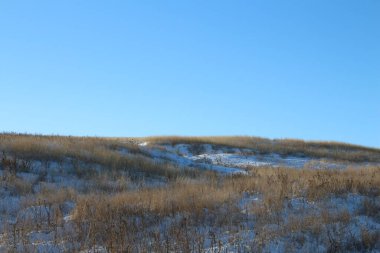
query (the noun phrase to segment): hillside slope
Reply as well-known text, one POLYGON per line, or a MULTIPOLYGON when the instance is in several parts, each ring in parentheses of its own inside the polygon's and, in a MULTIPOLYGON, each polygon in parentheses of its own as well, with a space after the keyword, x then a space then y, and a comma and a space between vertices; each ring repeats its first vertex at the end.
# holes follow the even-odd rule
POLYGON ((0 251, 31 252, 200 252, 337 252, 375 252, 380 250, 380 150, 347 144, 327 142, 306 142, 298 140, 273 140, 251 137, 178 137, 110 138, 74 137, 9 134, 0 134, 0 141, 0 225, 0 251))

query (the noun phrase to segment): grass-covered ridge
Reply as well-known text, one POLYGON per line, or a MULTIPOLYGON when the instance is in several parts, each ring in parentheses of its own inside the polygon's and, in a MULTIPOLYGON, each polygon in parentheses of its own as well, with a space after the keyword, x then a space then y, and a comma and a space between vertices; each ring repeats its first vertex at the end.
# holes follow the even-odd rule
POLYGON ((68 161, 75 167, 84 174, 93 174, 93 168, 96 164, 106 169, 109 174, 120 174, 120 172, 127 172, 131 177, 141 176, 174 178, 184 174, 196 174, 196 171, 179 170, 175 165, 166 163, 157 163, 145 155, 139 148, 138 143, 131 138, 112 138, 90 137, 54 136, 15 134, 0 134, 0 152, 3 157, 9 157, 23 161, 57 162, 62 164, 68 161), (80 167, 90 167, 86 169, 80 167))
POLYGON ((322 142, 288 139, 270 139, 246 136, 221 136, 199 137, 169 136, 148 137, 140 138, 123 138, 90 137, 55 136, 2 133, 0 136, 0 151, 9 152, 18 156, 43 159, 60 159, 63 157, 75 157, 79 159, 91 159, 91 157, 98 157, 109 151, 114 151, 120 149, 127 149, 132 152, 139 153, 138 142, 146 141, 150 143, 165 144, 170 144, 172 145, 184 143, 191 144, 208 144, 241 148, 246 148, 255 150, 261 153, 277 153, 281 155, 301 155, 322 158, 327 158, 357 162, 380 162, 380 149, 367 147, 345 143, 320 141, 322 142))

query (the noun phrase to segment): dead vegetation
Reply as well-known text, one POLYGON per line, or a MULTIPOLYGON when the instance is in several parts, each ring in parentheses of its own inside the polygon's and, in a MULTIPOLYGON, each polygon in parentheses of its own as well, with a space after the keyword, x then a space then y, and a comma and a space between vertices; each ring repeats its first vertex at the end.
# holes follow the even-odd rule
POLYGON ((136 142, 132 138, 128 139, 85 137, 73 137, 51 136, 12 134, 0 134, 1 167, 5 170, 21 172, 23 170, 30 170, 32 161, 40 161, 47 167, 49 163, 53 162, 62 164, 69 161, 73 172, 76 176, 93 178, 98 174, 94 168, 98 165, 108 170, 103 174, 120 176, 120 172, 135 180, 140 180, 145 177, 173 179, 181 176, 192 177, 196 177, 201 172, 184 168, 178 168, 175 164, 156 162, 145 155, 139 148, 136 142), (124 155, 125 150, 129 153, 124 155))
MULTIPOLYGON (((346 225, 350 223, 352 219, 351 214, 345 210, 340 210, 336 213, 324 210, 318 215, 307 215, 301 219, 295 216, 289 216, 286 222, 283 215, 283 210, 295 198, 301 198, 313 203, 338 196, 344 197, 349 194, 356 194, 374 200, 380 196, 380 168, 375 168, 359 170, 330 171, 278 169, 259 168, 254 170, 251 177, 239 176, 223 178, 216 178, 203 182, 180 181, 173 183, 166 187, 157 189, 144 189, 112 195, 90 195, 80 196, 74 217, 79 230, 90 237, 101 238, 102 243, 111 248, 115 245, 144 245, 140 242, 128 241, 128 236, 111 238, 108 233, 101 232, 111 228, 106 228, 107 224, 117 231, 123 231, 127 233, 129 227, 134 224, 134 233, 143 234, 145 238, 152 237, 148 229, 159 227, 161 222, 166 219, 173 220, 169 228, 177 230, 177 235, 205 226, 212 230, 223 228, 229 231, 244 225, 247 220, 254 219, 257 233, 254 246, 256 250, 275 238, 298 232, 325 233, 325 237, 331 236, 335 238, 336 234, 325 228, 331 225, 341 224, 346 225), (245 194, 261 196, 261 201, 250 206, 244 216, 238 206, 238 202, 245 194), (274 224, 280 228, 275 231, 268 230, 267 224, 274 224)), ((373 206, 369 207, 369 203, 363 203, 364 212, 371 216, 378 215, 373 206)), ((189 240, 185 238, 170 238, 170 249, 181 240, 189 240)), ((193 245, 195 239, 193 236, 187 248, 193 245)), ((155 240, 161 240, 160 245, 166 243, 162 237, 155 240)), ((202 237, 208 237, 208 234, 201 234, 202 237)), ((376 244, 370 243, 372 249, 376 244)), ((221 240, 217 235, 216 241, 221 240)))
MULTIPOLYGON (((2 153, 0 163, 0 221, 0 248, 8 252, 78 252, 82 250, 107 252, 269 252, 273 243, 282 247, 282 252, 314 252, 317 247, 322 247, 320 252, 376 251, 380 249, 378 230, 359 222, 363 219, 368 223, 380 225, 380 166, 340 169, 314 169, 309 166, 302 169, 263 167, 247 167, 248 175, 238 175, 222 176, 214 172, 198 170, 152 159, 131 139, 88 138, 2 134, 0 138, 0 149, 2 153)), ((343 144, 319 143, 304 143, 297 141, 280 141, 280 147, 273 146, 272 141, 248 137, 172 138, 145 138, 152 143, 209 143, 216 145, 256 148, 264 152, 300 152, 304 154, 311 152, 321 155, 329 150, 337 150, 336 156, 340 159, 354 153, 363 160, 368 156, 378 160, 378 150, 343 144)), ((199 146, 195 145, 192 152, 205 152, 199 146)))
POLYGON ((94 159, 100 159, 108 156, 110 151, 115 151, 123 149, 127 149, 132 152, 138 152, 139 150, 137 144, 131 139, 123 139, 123 141, 119 141, 116 139, 93 137, 81 137, 59 136, 29 135, 19 134, 0 134, 0 150, 6 153, 17 156, 19 158, 43 160, 50 160, 59 161, 67 157, 75 158, 79 160, 90 162, 94 159))

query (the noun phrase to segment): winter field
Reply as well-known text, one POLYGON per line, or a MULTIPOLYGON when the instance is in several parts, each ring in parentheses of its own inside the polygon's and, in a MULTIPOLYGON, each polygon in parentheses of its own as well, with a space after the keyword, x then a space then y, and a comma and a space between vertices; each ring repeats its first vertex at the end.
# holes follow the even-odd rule
POLYGON ((0 252, 197 252, 201 253, 236 252, 380 252, 380 149, 330 142, 306 142, 298 140, 273 140, 251 137, 160 137, 138 138, 103 138, 0 134, 0 252))

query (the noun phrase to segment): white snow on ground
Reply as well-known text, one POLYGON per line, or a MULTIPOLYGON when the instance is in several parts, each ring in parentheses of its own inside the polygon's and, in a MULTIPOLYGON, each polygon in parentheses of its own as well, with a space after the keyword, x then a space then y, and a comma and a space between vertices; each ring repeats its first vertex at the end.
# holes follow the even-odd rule
POLYGON ((163 145, 154 145, 154 144, 147 146, 146 142, 140 144, 141 149, 147 154, 157 160, 172 162, 180 166, 193 167, 212 170, 227 174, 241 173, 246 174, 245 168, 261 166, 277 167, 281 166, 295 168, 302 168, 306 167, 318 169, 322 168, 337 169, 341 169, 346 168, 347 164, 330 161, 329 160, 298 156, 282 156, 278 154, 256 154, 254 150, 225 147, 216 147, 210 144, 204 144, 193 146, 189 144, 163 145))
POLYGON ((202 164, 202 163, 198 165, 196 166, 198 166, 205 169, 211 170, 224 174, 247 174, 247 172, 241 169, 230 167, 228 167, 216 165, 202 164))
POLYGON ((290 167, 301 168, 311 160, 311 158, 290 156, 284 157, 277 154, 255 155, 251 155, 253 151, 248 149, 228 148, 224 148, 214 149, 212 145, 208 144, 203 144, 200 149, 202 153, 197 155, 190 152, 191 148, 190 144, 178 144, 173 146, 165 145, 165 151, 178 154, 178 155, 189 159, 196 162, 207 163, 224 166, 231 167, 245 168, 249 166, 286 166, 290 167))
POLYGON ((148 145, 148 142, 143 142, 138 144, 139 146, 143 146, 143 147, 148 145))
POLYGON ((290 157, 283 158, 276 154, 255 156, 246 156, 239 154, 220 153, 216 154, 204 154, 190 157, 190 159, 197 161, 208 160, 213 164, 222 164, 226 166, 234 166, 243 168, 249 166, 287 166, 292 167, 299 168, 303 167, 306 163, 310 161, 310 158, 306 158, 290 157))
POLYGON ((97 246, 90 249, 82 250, 78 253, 105 253, 109 252, 105 247, 101 246, 97 246))
MULTIPOLYGON (((272 231, 273 235, 279 232, 280 237, 274 237, 263 246, 263 252, 294 252, 327 252, 326 243, 320 243, 330 239, 326 237, 326 231, 330 231, 330 236, 335 237, 340 236, 341 243, 349 243, 352 238, 361 238, 363 228, 371 232, 380 231, 380 223, 374 218, 360 214, 360 209, 364 200, 368 199, 368 197, 353 193, 342 196, 331 196, 315 202, 302 198, 292 198, 288 200, 288 204, 285 203, 284 209, 280 212, 280 216, 285 226, 289 221, 289 217, 296 217, 300 219, 314 215, 317 217, 321 217, 322 212, 328 210, 330 214, 338 213, 343 211, 347 211, 351 217, 347 224, 340 222, 321 224, 321 228, 322 232, 316 236, 313 232, 302 230, 289 231, 285 233, 281 232, 281 227, 276 224, 268 224, 263 227, 268 231, 272 231), (289 241, 291 241, 291 249, 289 249, 289 241), (297 238, 303 239, 297 242, 297 238), (341 231, 336 233, 333 231, 341 231)), ((239 246, 247 245, 248 246, 255 242, 256 227, 255 222, 246 230, 242 230, 237 234, 230 234, 226 239, 222 239, 222 245, 207 248, 203 251, 209 253, 224 252, 239 252, 231 242, 233 237, 239 235, 239 246)), ((243 214, 251 215, 249 211, 253 204, 261 202, 263 198, 259 195, 244 194, 238 205, 243 214)), ((380 197, 371 200, 380 203, 380 197)), ((254 222, 254 216, 249 216, 254 222)), ((379 252, 375 250, 370 252, 379 252)))
MULTIPOLYGON (((247 173, 244 169, 250 166, 286 166, 296 168, 307 166, 311 168, 343 168, 347 165, 336 162, 305 157, 287 156, 281 156, 277 154, 255 154, 253 150, 233 148, 216 148, 212 145, 205 144, 195 148, 188 144, 166 145, 155 145, 147 142, 139 143, 141 150, 158 162, 171 162, 180 166, 218 171, 223 174, 247 173)), ((290 198, 280 214, 285 223, 289 221, 289 217, 301 218, 309 214, 320 216, 323 210, 327 210, 331 213, 346 210, 352 218, 345 228, 352 236, 360 237, 362 228, 366 228, 370 231, 380 231, 380 223, 372 217, 366 216, 358 209, 368 197, 357 194, 348 194, 343 196, 332 196, 322 201, 312 202, 304 198, 290 198)), ((231 231, 223 231, 222 245, 215 246, 207 244, 203 252, 218 252, 222 250, 229 252, 239 252, 241 245, 250 244, 255 238, 256 227, 254 215, 251 210, 252 206, 263 202, 263 197, 257 194, 245 193, 237 204, 242 213, 248 217, 246 227, 236 234, 231 231)), ((11 195, 2 189, 2 198, 0 202, 0 211, 4 216, 1 221, 4 225, 6 220, 11 224, 31 220, 44 222, 52 211, 49 206, 39 205, 32 206, 22 209, 22 199, 11 195)), ((86 182, 69 174, 52 176, 57 170, 69 171, 73 165, 68 161, 61 163, 43 163, 36 161, 32 163, 31 173, 21 172, 16 176, 26 182, 32 183, 37 180, 39 171, 46 169, 49 173, 43 187, 49 186, 68 187, 79 189, 86 186, 86 182)), ((54 232, 34 231, 27 234, 31 244, 30 252, 57 252, 68 251, 69 243, 54 244, 54 232)), ((306 244, 295 248, 295 252, 325 252, 327 249, 319 245, 319 241, 315 239, 311 235, 301 231, 292 233, 293 237, 303 234, 306 244)), ((72 212, 75 206, 74 202, 66 201, 61 206, 65 230, 70 231, 73 217, 72 212)), ((284 236, 275 239, 265 247, 263 251, 274 252, 286 252, 285 244, 292 238, 284 236)), ((98 247, 81 251, 82 252, 108 252, 105 248, 100 245, 98 247)), ((267 229, 278 230, 277 224, 268 224, 267 229)), ((124 155, 130 155, 128 149, 124 149, 119 151, 124 155)), ((36 185, 33 190, 39 193, 41 185, 36 185)), ((372 200, 379 206, 380 201, 378 197, 372 200)), ((19 247, 17 252, 25 252, 26 248, 19 247)), ((334 224, 330 224, 322 229, 330 229, 334 224)), ((0 244, 0 253, 5 246, 0 244)), ((1 224, 0 230, 4 228, 1 224)))
MULTIPOLYGON (((285 205, 283 210, 280 215, 284 223, 280 226, 274 223, 265 225, 264 229, 268 232, 272 231, 273 234, 279 234, 263 245, 262 252, 276 252, 280 253, 289 252, 324 252, 328 251, 326 242, 330 238, 326 238, 326 231, 330 231, 331 237, 341 236, 342 243, 348 243, 353 238, 360 238, 364 227, 371 232, 380 231, 380 224, 371 217, 358 214, 362 201, 368 197, 356 194, 349 194, 345 196, 331 196, 316 202, 308 200, 304 198, 295 198, 289 199, 289 203, 285 205), (289 231, 285 233, 281 230, 281 226, 286 225, 289 221, 289 217, 299 217, 299 219, 313 215, 320 217, 322 212, 327 209, 332 213, 347 210, 352 218, 347 224, 340 222, 321 224, 321 228, 322 232, 317 236, 310 231, 300 230, 289 231), (345 231, 338 233, 334 233, 334 231, 345 231), (297 242, 297 238, 302 239, 297 242)), ((226 230, 220 232, 219 236, 220 242, 212 245, 209 238, 206 238, 206 247, 201 251, 205 253, 228 252, 254 252, 258 251, 244 247, 246 246, 250 247, 256 243, 256 232, 255 215, 249 211, 253 203, 258 203, 262 201, 262 196, 254 194, 244 194, 238 205, 242 212, 248 215, 247 222, 252 221, 253 223, 239 229, 238 233, 226 230)), ((378 197, 375 201, 380 201, 378 197)))
MULTIPOLYGON (((204 169, 211 170, 219 172, 223 174, 246 174, 246 171, 239 168, 234 167, 230 167, 216 164, 201 162, 195 160, 191 157, 181 156, 176 153, 168 151, 167 149, 151 148, 143 148, 143 150, 155 159, 159 161, 166 161, 173 162, 179 166, 188 167, 194 167, 204 169)), ((185 151, 183 148, 181 152, 189 154, 191 153, 185 151)))

